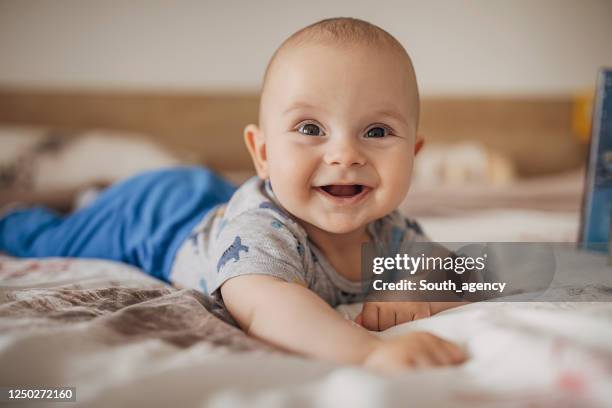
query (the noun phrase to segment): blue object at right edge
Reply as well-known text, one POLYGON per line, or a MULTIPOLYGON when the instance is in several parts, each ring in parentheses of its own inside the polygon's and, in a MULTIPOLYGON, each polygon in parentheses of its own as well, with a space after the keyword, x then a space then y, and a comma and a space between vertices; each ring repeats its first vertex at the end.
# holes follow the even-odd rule
POLYGON ((604 252, 608 252, 608 244, 610 236, 610 223, 612 207, 612 69, 605 69, 600 72, 593 116, 591 139, 582 215, 582 222, 580 234, 580 243, 583 248, 604 252))

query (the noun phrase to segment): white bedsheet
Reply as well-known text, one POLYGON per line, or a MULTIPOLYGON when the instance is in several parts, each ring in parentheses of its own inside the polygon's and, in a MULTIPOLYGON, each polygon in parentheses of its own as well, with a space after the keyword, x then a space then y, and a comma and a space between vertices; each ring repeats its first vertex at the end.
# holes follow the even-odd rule
POLYGON ((571 211, 560 211, 556 212, 525 209, 488 209, 468 212, 464 212, 457 216, 424 216, 417 218, 428 236, 436 242, 576 242, 578 237, 580 218, 579 212, 571 211))

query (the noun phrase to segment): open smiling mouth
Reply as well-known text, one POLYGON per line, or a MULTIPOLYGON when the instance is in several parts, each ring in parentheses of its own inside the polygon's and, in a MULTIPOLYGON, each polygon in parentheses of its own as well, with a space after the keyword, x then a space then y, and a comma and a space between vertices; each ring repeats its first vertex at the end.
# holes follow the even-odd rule
POLYGON ((366 196, 369 191, 371 191, 371 187, 359 184, 343 185, 335 185, 327 185, 316 187, 316 190, 332 201, 337 203, 348 204, 356 203, 366 196))

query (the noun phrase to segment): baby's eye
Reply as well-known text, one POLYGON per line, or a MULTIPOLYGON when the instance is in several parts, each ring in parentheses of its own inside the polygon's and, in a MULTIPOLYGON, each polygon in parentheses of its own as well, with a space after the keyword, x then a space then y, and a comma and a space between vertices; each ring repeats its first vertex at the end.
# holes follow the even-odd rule
POLYGON ((384 137, 388 134, 388 130, 386 128, 379 126, 375 126, 377 127, 370 128, 366 133, 365 137, 370 138, 379 138, 384 137))
POLYGON ((311 123, 307 123, 298 127, 298 132, 308 136, 319 136, 323 134, 323 133, 319 126, 315 124, 311 123))

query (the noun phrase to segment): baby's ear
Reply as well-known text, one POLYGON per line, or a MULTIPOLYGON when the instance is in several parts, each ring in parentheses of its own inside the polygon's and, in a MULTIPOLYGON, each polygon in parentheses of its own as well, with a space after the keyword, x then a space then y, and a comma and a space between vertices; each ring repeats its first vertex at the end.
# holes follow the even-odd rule
POLYGON ((417 134, 415 143, 414 152, 415 156, 417 155, 422 148, 424 144, 424 138, 422 135, 418 134, 417 134))
POLYGON ((251 156, 258 176, 262 179, 267 179, 268 177, 267 159, 265 139, 262 131, 256 124, 248 124, 244 130, 244 138, 246 146, 251 156))

